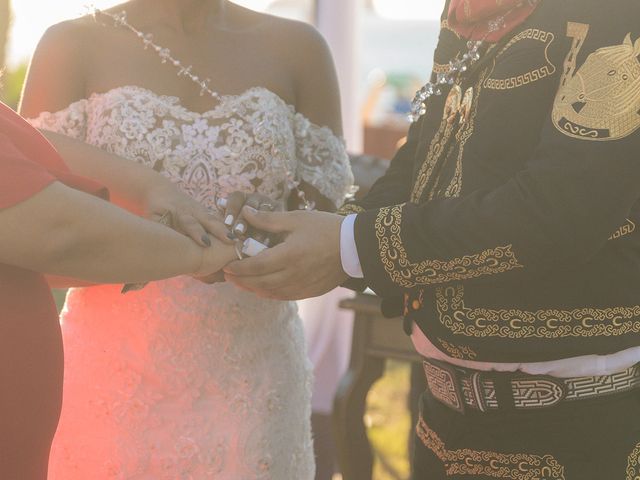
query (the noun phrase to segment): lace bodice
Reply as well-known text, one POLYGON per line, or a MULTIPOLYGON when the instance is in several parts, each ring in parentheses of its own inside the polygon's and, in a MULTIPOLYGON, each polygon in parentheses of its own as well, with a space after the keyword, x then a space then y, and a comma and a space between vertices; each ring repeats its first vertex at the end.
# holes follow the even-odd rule
MULTIPOLYGON (((265 301, 226 284, 207 286, 186 276, 150 284, 143 290, 122 296, 117 285, 71 290, 62 317, 65 352, 65 397, 59 429, 51 453, 50 480, 206 480, 313 480, 314 466, 310 426, 310 371, 301 324, 294 303, 265 301)), ((35 126, 67 135, 148 166, 162 173, 203 204, 213 209, 216 195, 224 196, 236 190, 261 193, 278 199, 287 195, 287 172, 294 172, 334 202, 341 204, 353 181, 344 144, 329 129, 315 126, 267 89, 257 87, 237 96, 223 97, 218 107, 205 113, 190 112, 174 97, 160 96, 143 88, 126 86, 82 100, 57 113, 44 113, 32 122, 35 126)))
POLYGON ((341 204, 353 184, 353 178, 343 140, 335 136, 329 128, 316 126, 275 94, 263 87, 255 87, 239 95, 223 96, 218 107, 203 113, 191 112, 181 105, 178 97, 162 96, 141 87, 125 86, 74 103, 64 110, 56 113, 44 113, 31 122, 37 127, 62 133, 146 165, 169 177, 194 198, 210 208, 214 207, 216 195, 225 196, 234 191, 258 192, 275 199, 282 199, 287 193, 287 173, 293 173, 316 188, 335 204, 341 204))

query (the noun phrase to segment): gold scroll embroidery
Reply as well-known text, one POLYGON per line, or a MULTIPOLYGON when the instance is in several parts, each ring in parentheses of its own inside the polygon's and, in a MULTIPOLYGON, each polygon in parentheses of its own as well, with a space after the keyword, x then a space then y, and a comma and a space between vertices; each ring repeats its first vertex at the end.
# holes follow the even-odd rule
POLYGON ((404 205, 381 208, 375 223, 376 236, 378 240, 380 257, 385 270, 393 282, 405 288, 412 288, 419 285, 429 285, 475 278, 485 275, 492 275, 506 272, 513 269, 522 267, 519 263, 512 250, 512 245, 493 248, 479 253, 449 260, 427 260, 415 263, 410 261, 404 247, 401 235, 402 209, 404 205))
POLYGON ((349 203, 341 207, 337 212, 339 215, 346 216, 352 214, 357 214, 365 212, 365 209, 357 204, 353 204, 349 203))
POLYGON ((629 456, 627 465, 626 474, 626 480, 640 480, 640 444, 638 444, 629 456))
POLYGON ((507 90, 516 88, 533 83, 550 76, 556 72, 556 68, 551 61, 549 57, 549 49, 555 38, 553 33, 544 31, 539 29, 530 28, 521 32, 508 42, 503 49, 499 52, 494 61, 494 69, 496 64, 496 60, 506 51, 515 44, 523 40, 531 39, 545 44, 544 56, 546 64, 525 73, 507 78, 502 79, 492 78, 490 73, 484 84, 484 87, 491 90, 507 90))
POLYGON ((529 311, 514 309, 495 310, 484 308, 470 308, 464 302, 464 285, 436 289, 436 302, 440 323, 455 334, 479 338, 496 337, 514 339, 539 338, 551 339, 573 337, 619 336, 631 333, 640 333, 640 306, 603 308, 582 308, 571 310, 562 310, 556 309, 529 311))
POLYGON ((632 234, 636 229, 636 225, 631 219, 627 219, 626 223, 617 230, 608 240, 616 240, 625 236, 632 234))
POLYGON ((471 347, 463 345, 455 345, 440 338, 437 338, 438 342, 449 356, 453 358, 467 360, 474 360, 477 358, 477 354, 471 347))
POLYGON ((449 140, 454 129, 453 123, 448 122, 447 118, 443 118, 439 128, 432 140, 429 147, 425 161, 421 166, 415 181, 411 197, 411 202, 418 203, 428 183, 449 140))
POLYGON ((488 477, 501 479, 522 480, 565 480, 564 467, 551 455, 538 455, 523 453, 512 454, 468 449, 461 449, 449 450, 441 438, 427 424, 421 416, 415 429, 417 435, 425 446, 435 454, 442 463, 448 476, 458 476, 468 475, 488 477))
MULTIPOLYGON (((419 203, 429 182, 440 163, 446 160, 445 148, 449 143, 451 136, 456 129, 454 122, 450 122, 447 115, 444 115, 438 131, 433 138, 430 145, 424 162, 421 166, 415 180, 410 200, 414 203, 419 203)), ((454 175, 444 195, 452 198, 458 196, 462 187, 462 160, 467 141, 474 134, 476 115, 482 84, 486 77, 488 70, 485 69, 480 76, 479 80, 472 90, 471 105, 467 106, 468 110, 467 119, 462 128, 457 131, 456 136, 458 147, 458 156, 454 175)), ((430 192, 429 199, 433 199, 436 193, 439 177, 430 192)))
POLYGON ((633 42, 630 33, 620 45, 601 48, 590 54, 575 74, 576 58, 582 47, 588 33, 588 25, 569 23, 567 35, 574 40, 565 62, 565 70, 552 112, 552 119, 556 128, 566 135, 575 138, 596 141, 607 141, 625 138, 640 128, 640 62, 637 58, 640 54, 640 38, 633 42))

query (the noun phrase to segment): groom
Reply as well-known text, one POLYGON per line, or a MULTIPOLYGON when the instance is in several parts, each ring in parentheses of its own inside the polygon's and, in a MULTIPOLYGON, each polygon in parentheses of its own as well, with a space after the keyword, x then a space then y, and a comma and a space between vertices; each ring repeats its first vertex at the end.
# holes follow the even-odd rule
POLYGON ((255 257, 228 265, 225 278, 240 287, 274 299, 297 299, 320 295, 342 284, 375 291, 392 311, 394 305, 423 360, 428 389, 422 397, 414 465, 414 479, 475 478, 570 480, 639 478, 640 466, 640 232, 636 228, 640 215, 640 4, 635 0, 539 0, 450 0, 445 10, 432 80, 419 93, 414 104, 414 119, 408 138, 385 174, 362 201, 346 204, 338 215, 316 212, 267 213, 245 208, 246 218, 255 228, 285 235, 283 243, 255 257))

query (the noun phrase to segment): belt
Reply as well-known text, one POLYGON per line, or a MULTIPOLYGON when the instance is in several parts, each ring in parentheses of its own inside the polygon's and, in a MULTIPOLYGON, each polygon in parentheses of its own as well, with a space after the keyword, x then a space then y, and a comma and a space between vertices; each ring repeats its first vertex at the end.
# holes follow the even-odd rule
POLYGON ((569 402, 611 395, 630 391, 640 387, 640 363, 624 371, 612 375, 566 378, 559 378, 541 375, 530 375, 517 372, 487 372, 462 368, 429 359, 423 362, 427 383, 428 391, 436 400, 461 413, 470 410, 480 412, 517 411, 552 407, 564 402, 569 402))

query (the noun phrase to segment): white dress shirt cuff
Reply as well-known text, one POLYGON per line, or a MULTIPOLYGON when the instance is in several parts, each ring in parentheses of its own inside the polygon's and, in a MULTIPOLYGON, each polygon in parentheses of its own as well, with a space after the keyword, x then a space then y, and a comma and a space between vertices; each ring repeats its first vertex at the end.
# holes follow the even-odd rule
POLYGON ((345 273, 352 278, 360 279, 364 277, 356 245, 354 228, 357 215, 355 213, 350 215, 346 216, 341 225, 340 248, 342 266, 345 273))

